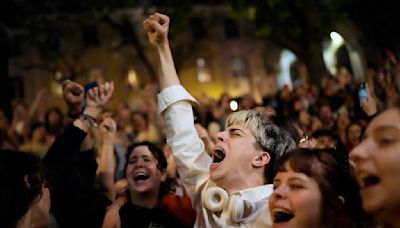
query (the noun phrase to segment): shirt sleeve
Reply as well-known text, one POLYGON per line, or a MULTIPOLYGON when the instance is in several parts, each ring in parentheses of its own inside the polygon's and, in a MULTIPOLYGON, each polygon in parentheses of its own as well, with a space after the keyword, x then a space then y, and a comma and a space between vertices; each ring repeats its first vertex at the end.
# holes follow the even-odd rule
POLYGON ((175 85, 164 89, 158 95, 158 109, 165 119, 167 142, 171 149, 172 150, 179 174, 183 180, 184 185, 187 192, 192 199, 198 198, 195 196, 201 191, 201 187, 205 184, 209 176, 209 167, 212 161, 211 157, 206 152, 202 141, 198 136, 194 126, 193 110, 190 102, 197 102, 181 85, 175 85))

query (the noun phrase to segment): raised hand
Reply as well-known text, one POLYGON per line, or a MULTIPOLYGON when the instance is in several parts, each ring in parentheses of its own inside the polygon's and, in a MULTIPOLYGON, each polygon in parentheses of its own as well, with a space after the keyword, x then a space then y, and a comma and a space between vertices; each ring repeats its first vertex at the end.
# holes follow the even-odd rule
POLYGON ((86 108, 84 112, 84 113, 93 117, 93 118, 97 118, 100 113, 101 112, 103 107, 109 100, 112 96, 114 89, 114 82, 106 82, 103 84, 99 84, 98 86, 91 89, 87 92, 86 101, 86 108))
POLYGON ((84 90, 83 86, 78 83, 69 80, 65 80, 62 84, 63 97, 68 107, 68 113, 74 115, 74 114, 78 114, 82 112, 82 105, 84 94, 84 90))
POLYGON ((159 13, 155 13, 155 14, 150 15, 143 23, 144 28, 148 35, 149 42, 154 46, 156 46, 164 44, 168 44, 168 36, 169 26, 170 20, 168 16, 159 13))
POLYGON ((105 143, 114 143, 115 138, 116 136, 116 132, 117 128, 116 123, 114 119, 110 117, 106 117, 102 122, 100 125, 100 129, 102 138, 102 141, 105 143))
POLYGON ((369 86, 367 86, 366 89, 367 89, 368 99, 364 101, 360 104, 363 110, 368 116, 372 116, 376 114, 378 112, 377 103, 373 90, 373 88, 369 86))

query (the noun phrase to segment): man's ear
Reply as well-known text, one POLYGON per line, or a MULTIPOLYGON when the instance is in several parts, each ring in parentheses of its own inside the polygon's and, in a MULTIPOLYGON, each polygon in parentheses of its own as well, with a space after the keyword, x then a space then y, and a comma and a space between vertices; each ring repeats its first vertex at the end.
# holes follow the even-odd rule
POLYGON ((261 152, 261 153, 257 155, 257 156, 253 158, 252 163, 253 166, 258 167, 262 167, 269 163, 271 158, 269 154, 270 153, 265 152, 261 152))

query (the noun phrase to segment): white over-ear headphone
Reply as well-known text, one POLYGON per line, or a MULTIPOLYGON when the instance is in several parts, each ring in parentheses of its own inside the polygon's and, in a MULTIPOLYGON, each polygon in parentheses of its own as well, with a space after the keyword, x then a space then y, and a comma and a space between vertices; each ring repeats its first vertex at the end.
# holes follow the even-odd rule
POLYGON ((227 192, 222 188, 214 186, 205 190, 202 195, 202 201, 206 208, 214 212, 222 211, 228 204, 228 210, 231 220, 235 222, 241 222, 252 214, 254 210, 254 205, 250 201, 242 199, 240 195, 233 194, 229 197, 227 192))

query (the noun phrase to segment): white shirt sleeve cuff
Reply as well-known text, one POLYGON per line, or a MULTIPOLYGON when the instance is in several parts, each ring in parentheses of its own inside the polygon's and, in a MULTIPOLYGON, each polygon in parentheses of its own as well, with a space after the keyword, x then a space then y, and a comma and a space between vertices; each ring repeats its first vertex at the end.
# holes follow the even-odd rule
POLYGON ((187 92, 183 86, 179 85, 174 85, 163 89, 157 96, 158 104, 158 114, 162 113, 166 109, 171 105, 179 101, 186 100, 191 101, 197 103, 196 99, 187 92))

